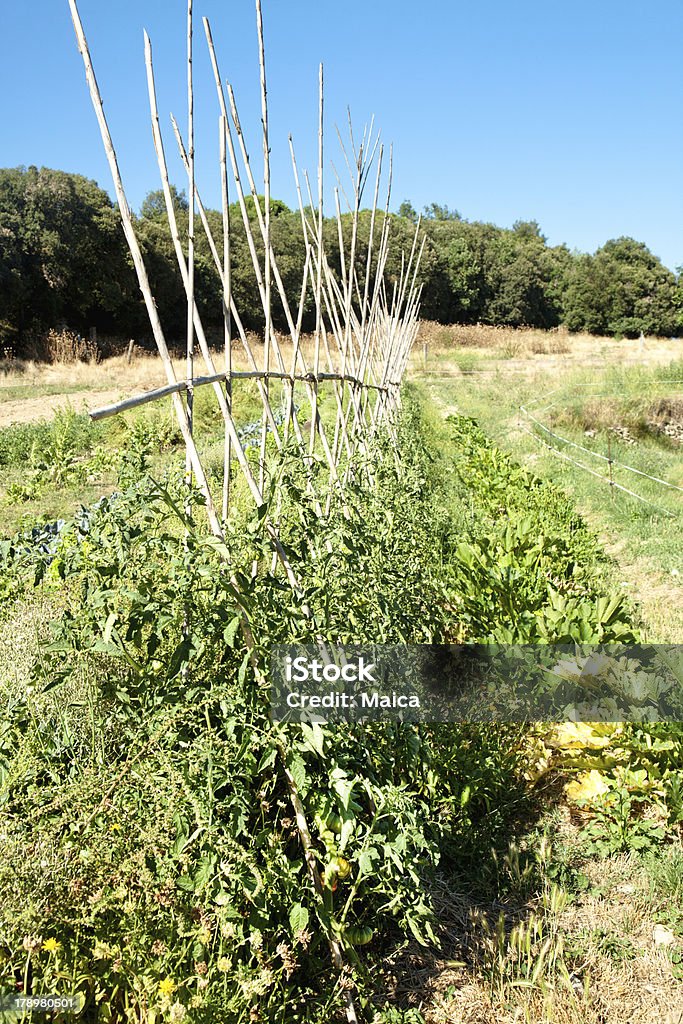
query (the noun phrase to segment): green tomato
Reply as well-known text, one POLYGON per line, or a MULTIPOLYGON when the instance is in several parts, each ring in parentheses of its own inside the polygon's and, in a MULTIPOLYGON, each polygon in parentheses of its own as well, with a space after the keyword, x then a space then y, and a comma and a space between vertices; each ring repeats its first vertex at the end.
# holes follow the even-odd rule
POLYGON ((329 870, 333 871, 338 875, 341 880, 347 879, 351 873, 351 866, 348 860, 343 857, 339 856, 332 859, 330 863, 329 870))
POLYGON ((335 812, 328 815, 326 822, 326 827, 334 833, 339 834, 341 833, 342 821, 340 817, 335 812))
POLYGON ((373 929, 368 926, 352 926, 345 931, 345 936, 350 945, 359 946, 367 944, 372 940, 374 933, 373 929))

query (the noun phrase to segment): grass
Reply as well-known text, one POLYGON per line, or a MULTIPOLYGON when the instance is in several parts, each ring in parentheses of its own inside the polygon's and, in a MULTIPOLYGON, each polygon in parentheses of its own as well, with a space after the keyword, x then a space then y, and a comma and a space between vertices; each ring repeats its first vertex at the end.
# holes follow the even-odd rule
POLYGON ((587 856, 580 835, 580 826, 571 821, 567 807, 549 804, 536 824, 518 836, 500 856, 482 857, 482 867, 497 865, 497 871, 482 881, 480 875, 441 876, 433 887, 442 948, 436 954, 412 945, 387 972, 387 985, 402 970, 403 1006, 422 1004, 426 1024, 450 1024, 455 1021, 545 1024, 613 1024, 680 1021, 683 1010, 683 992, 680 982, 680 958, 683 945, 679 893, 672 887, 658 888, 657 878, 672 879, 680 868, 681 846, 675 845, 653 857, 622 856, 599 861, 587 856))
POLYGON ((388 988, 396 976, 403 978, 403 1006, 422 1004, 426 1024, 449 1024, 453 1021, 547 1024, 612 1024, 679 1021, 683 1014, 680 958, 683 951, 683 930, 680 897, 682 848, 679 842, 652 856, 622 855, 599 861, 588 854, 577 823, 566 806, 548 797, 537 821, 519 831, 506 850, 481 858, 479 867, 461 875, 441 874, 433 889, 440 926, 441 949, 436 956, 411 945, 385 974, 388 988))
MULTIPOLYGON (((0 536, 10 536, 19 529, 72 516, 81 505, 88 505, 117 488, 124 463, 143 462, 152 473, 160 473, 171 464, 183 465, 184 451, 169 398, 94 423, 71 403, 69 396, 87 397, 90 408, 103 403, 101 393, 117 381, 122 398, 164 383, 158 357, 145 354, 137 356, 130 366, 122 355, 100 363, 8 364, 0 375, 0 419, 2 423, 3 397, 9 396, 5 411, 50 396, 65 400, 48 419, 43 406, 39 407, 40 420, 29 422, 12 422, 0 428, 0 510, 2 517, 0 536)), ((211 386, 196 391, 194 410, 195 428, 201 458, 205 458, 216 501, 219 507, 224 447, 224 422, 211 386)), ((255 381, 243 380, 233 385, 233 412, 237 428, 261 421, 262 407, 255 381)), ((320 415, 328 423, 337 411, 330 387, 320 391, 320 415)), ((275 380, 269 387, 271 407, 276 413, 284 403, 284 388, 275 380)), ((291 364, 291 346, 282 346, 285 365, 291 364)), ((235 354, 235 368, 246 368, 244 357, 235 354)), ((306 409, 301 410, 302 431, 308 422, 306 409)), ((306 336, 301 346, 308 353, 312 340, 306 336)), ((184 374, 184 364, 178 361, 175 370, 180 377, 184 374)), ((218 365, 223 357, 215 353, 218 365)), ((259 340, 252 338, 254 350, 259 340)))
POLYGON ((588 359, 592 363, 608 360, 615 364, 637 362, 667 362, 680 354, 680 343, 675 339, 648 338, 641 340, 616 340, 612 337, 602 337, 585 334, 570 334, 564 327, 550 330, 534 329, 519 329, 481 324, 445 326, 434 322, 424 321, 420 324, 416 348, 413 357, 415 365, 424 360, 424 350, 426 346, 429 366, 441 357, 454 357, 465 349, 487 354, 489 359, 497 358, 505 360, 533 358, 536 363, 543 363, 543 357, 556 358, 560 357, 588 359))
MULTIPOLYGON (((629 1021, 678 1021, 683 1011, 679 969, 683 934, 683 915, 680 910, 683 860, 680 844, 675 843, 651 856, 620 855, 601 861, 590 856, 582 832, 584 824, 551 787, 551 781, 534 791, 534 810, 505 832, 514 836, 512 843, 492 853, 483 848, 457 871, 448 864, 432 888, 442 944, 439 954, 413 945, 386 957, 381 966, 394 1003, 407 1010, 386 1021, 419 1022, 421 1017, 406 1012, 422 1000, 422 1017, 430 1024, 461 1020, 571 1024, 618 1024, 629 1021), (653 929, 658 925, 672 933, 674 941, 662 946, 653 941, 653 929)), ((41 501, 54 503, 62 516, 88 487, 98 495, 118 479, 122 455, 147 460, 152 469, 182 462, 183 453, 168 406, 154 406, 95 425, 71 412, 55 422, 0 434, 9 453, 6 472, 21 481, 37 440, 61 454, 50 462, 63 476, 42 481, 43 493, 23 503, 35 515, 41 501), (96 458, 100 460, 100 479, 87 482, 96 458)), ((521 394, 528 401, 551 381, 545 372, 528 380, 521 374, 514 394, 504 373, 495 371, 484 381, 426 382, 421 388, 436 399, 427 415, 436 424, 444 406, 475 416, 499 444, 556 481, 554 457, 541 465, 533 439, 518 432, 515 411, 521 394)), ((118 706, 102 707, 102 722, 94 718, 91 665, 84 663, 71 688, 48 692, 44 709, 31 697, 32 711, 49 726, 38 732, 68 736, 68 747, 85 755, 71 761, 81 772, 88 761, 106 764, 111 745, 104 731, 95 732, 118 706)), ((0 631, 5 658, 0 663, 0 701, 10 701, 26 687, 37 657, 38 640, 46 638, 46 620, 54 616, 63 594, 55 577, 33 601, 19 601, 0 631)), ((116 776, 115 800, 136 797, 152 826, 182 800, 182 791, 162 790, 152 768, 163 775, 182 753, 181 743, 168 761, 140 773, 139 792, 116 776)), ((219 473, 222 457, 222 425, 207 388, 197 393, 196 418, 209 468, 219 473)), ((617 529, 616 508, 603 509, 605 491, 580 491, 581 480, 568 475, 564 485, 587 510, 594 499, 593 519, 605 515, 602 530, 617 529)), ((674 535, 650 538, 644 524, 629 518, 632 542, 653 545, 641 559, 674 557, 674 535)), ((236 416, 242 425, 256 419, 260 406, 253 383, 247 383, 236 396, 236 416)), ((652 465, 653 454, 661 455, 660 473, 671 472, 671 450, 647 439, 642 450, 645 465, 652 465)), ((167 849, 172 821, 157 833, 140 834, 138 850, 167 849)), ((472 833, 497 817, 497 803, 485 793, 479 818, 472 821, 472 833)), ((465 493, 460 525, 483 527, 485 515, 467 504, 465 493)), ((492 771, 483 757, 474 765, 464 765, 463 777, 473 784, 474 770, 492 771)), ((579 408, 562 426, 580 435, 584 425, 579 408)), ((19 506, 4 495, 3 517, 7 525, 19 506)), ((628 373, 619 379, 637 392, 644 381, 628 373)), ((118 837, 103 831, 101 846, 108 851, 118 837)), ((458 371, 477 366, 462 355, 458 371)), ((446 442, 439 445, 440 458, 451 457, 446 442)), ((278 406, 282 393, 273 385, 273 404, 278 406)), ((83 815, 90 820, 91 808, 83 796, 83 815)), ((128 806, 125 833, 133 835, 128 806)), ((606 367, 606 387, 615 385, 606 367)), ((121 825, 97 822, 97 829, 121 825)), ((465 478, 461 488, 476 490, 465 478)), ((334 403, 326 397, 325 415, 334 403)), ((26 756, 39 757, 27 745, 26 756)))
MULTIPOLYGON (((40 388, 51 387, 59 388, 59 393, 66 393, 71 389, 99 390, 120 387, 123 392, 130 393, 165 384, 166 379, 162 364, 155 350, 136 349, 131 363, 125 354, 113 356, 96 363, 91 361, 41 362, 34 360, 0 359, 0 395, 5 394, 5 388, 27 387, 36 389, 18 397, 35 397, 41 394, 40 388)), ((233 338, 232 349, 233 367, 243 371, 249 367, 241 342, 233 338)), ((316 341, 313 335, 302 335, 300 347, 310 366, 316 341)), ((247 339, 258 365, 262 358, 262 340, 255 334, 248 332, 247 339)), ((280 336, 279 342, 285 366, 291 365, 292 347, 288 337, 280 336)), ((171 359, 178 379, 185 377, 185 358, 177 355, 171 359)), ((213 351, 213 358, 218 368, 222 367, 224 357, 222 347, 213 351)), ((203 358, 197 355, 198 372, 204 372, 203 358)))
POLYGON ((37 383, 27 381, 22 383, 0 384, 0 403, 33 398, 56 395, 75 394, 88 389, 89 385, 84 381, 75 384, 61 383, 49 383, 45 382, 37 383))
POLYGON ((683 550, 679 541, 682 494, 615 465, 614 480, 640 495, 649 505, 620 491, 544 447, 541 441, 551 442, 565 454, 607 477, 607 463, 550 436, 520 413, 520 405, 554 431, 573 443, 683 487, 683 460, 680 446, 655 431, 656 421, 665 419, 661 411, 676 408, 683 385, 666 383, 683 379, 683 361, 678 360, 661 360, 672 353, 671 343, 649 341, 642 362, 617 361, 619 343, 610 342, 600 354, 601 342, 593 338, 592 367, 582 366, 583 339, 577 338, 571 351, 562 357, 558 388, 558 369, 532 353, 535 332, 507 332, 486 328, 467 330, 498 346, 498 360, 488 360, 489 372, 462 377, 458 371, 459 361, 471 348, 438 349, 433 363, 429 357, 426 372, 416 364, 415 375, 420 377, 426 394, 444 410, 474 417, 497 444, 544 479, 550 479, 564 489, 599 534, 613 560, 613 581, 640 604, 645 622, 643 639, 658 642, 680 642, 683 637, 683 550), (529 353, 512 371, 507 368, 503 349, 506 344, 529 353), (626 440, 613 431, 623 427, 626 440))

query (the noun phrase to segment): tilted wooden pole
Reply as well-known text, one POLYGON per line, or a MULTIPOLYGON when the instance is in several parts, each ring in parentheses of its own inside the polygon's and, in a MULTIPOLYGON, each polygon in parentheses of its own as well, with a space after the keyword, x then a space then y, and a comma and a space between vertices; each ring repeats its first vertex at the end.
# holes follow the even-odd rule
MULTIPOLYGON (((232 332, 231 299, 232 288, 231 277, 230 230, 229 198, 227 170, 226 139, 227 125, 221 113, 219 120, 222 214, 223 226, 223 273, 222 277, 224 321, 224 347, 226 382, 226 402, 232 416, 232 332)), ((230 474, 232 454, 231 436, 226 424, 224 447, 224 462, 222 519, 223 523, 227 522, 229 512, 230 490, 230 474)))
MULTIPOLYGON (((265 61, 265 53, 261 4, 261 0, 256 0, 256 13, 259 59, 263 152, 264 212, 264 304, 265 322, 263 364, 266 390, 268 390, 268 372, 270 368, 270 352, 272 321, 272 308, 271 243, 270 170, 267 91, 265 61)), ((262 421, 260 475, 259 480, 263 490, 265 476, 266 447, 268 428, 267 418, 264 411, 262 421)))
MULTIPOLYGON (((188 0, 187 9, 187 89, 188 111, 188 181, 189 203, 188 215, 187 298, 186 365, 187 389, 187 410, 189 430, 193 433, 193 416, 194 394, 193 380, 194 374, 194 291, 195 261, 194 254, 195 188, 194 123, 193 62, 193 0, 188 0)), ((188 484, 192 484, 192 470, 189 454, 186 459, 186 472, 188 484)), ((190 510, 188 501, 188 514, 190 510)))
MULTIPOLYGON (((79 50, 83 60, 87 82, 111 173, 125 234, 157 347, 170 385, 177 382, 141 252, 134 229, 131 212, 125 193, 115 152, 84 31, 75 0, 68 0, 79 50)), ((175 413, 197 483, 205 499, 208 518, 213 533, 219 538, 223 536, 206 477, 193 439, 187 412, 179 393, 175 392, 171 396, 175 413)))

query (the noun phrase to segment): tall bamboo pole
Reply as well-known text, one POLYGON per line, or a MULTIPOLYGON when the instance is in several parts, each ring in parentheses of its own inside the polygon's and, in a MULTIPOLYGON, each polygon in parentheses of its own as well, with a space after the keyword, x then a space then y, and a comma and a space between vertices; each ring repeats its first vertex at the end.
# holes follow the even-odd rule
MULTIPOLYGON (((194 378, 194 294, 195 260, 194 256, 195 182, 194 128, 193 59, 193 0, 188 0, 187 7, 187 97, 188 119, 188 184, 189 198, 188 221, 188 246, 187 265, 188 271, 187 312, 186 363, 187 391, 186 395, 189 430, 193 432, 194 378)), ((189 486, 192 482, 192 468, 188 452, 186 456, 186 477, 189 486)), ((188 497, 187 510, 189 515, 190 505, 188 497)))
MULTIPOLYGON (((261 0, 256 0, 256 14, 259 56, 262 128, 264 197, 264 248, 265 326, 263 364, 265 388, 268 394, 268 372, 270 368, 270 342, 272 325, 271 272, 271 239, 270 182, 270 165, 267 90, 265 60, 265 54, 261 0)), ((262 427, 260 474, 260 483, 263 490, 265 475, 265 465, 268 422, 264 411, 262 427)))
MULTIPOLYGON (((151 43, 145 33, 145 47, 150 105, 155 146, 166 202, 169 225, 181 274, 189 303, 190 299, 188 267, 183 253, 173 205, 158 117, 151 48, 151 43)), ((194 324, 201 350, 209 372, 230 439, 239 463, 255 502, 259 506, 263 504, 263 493, 254 477, 239 440, 235 423, 217 374, 193 295, 192 302, 194 324)), ((275 550, 293 589, 300 593, 299 584, 284 551, 275 527, 270 519, 266 519, 266 529, 273 542, 275 550)), ((186 169, 190 166, 188 156, 183 145, 182 152, 186 169)), ((177 137, 179 133, 174 119, 172 118, 177 137)))
MULTIPOLYGON (((175 383, 176 378, 134 227, 131 212, 125 193, 115 150, 109 129, 87 42, 78 10, 76 0, 68 0, 79 50, 83 60, 87 82, 114 185, 125 235, 129 248, 157 347, 164 367, 169 385, 175 383)), ((207 513, 212 531, 218 537, 222 538, 222 530, 216 513, 206 477, 193 439, 186 408, 179 393, 173 393, 172 398, 173 406, 195 477, 206 502, 207 513)))
MULTIPOLYGON (((251 222, 248 215, 242 183, 231 134, 228 131, 227 139, 233 174, 247 239, 262 306, 265 312, 267 306, 265 285, 256 251, 251 222)), ((265 235, 265 220, 258 201, 248 155, 244 143, 243 136, 232 89, 228 85, 231 107, 231 114, 240 146, 243 161, 254 200, 257 219, 262 235, 265 235)), ((221 109, 227 114, 226 101, 209 23, 204 19, 205 30, 221 109)), ((271 266, 278 291, 288 323, 290 333, 293 337, 296 332, 284 287, 271 246, 269 246, 271 266)), ((331 449, 325 435, 324 425, 320 420, 317 414, 312 418, 317 422, 317 430, 321 440, 324 455, 329 466, 332 479, 339 482, 331 449)), ((277 337, 271 326, 270 339, 280 370, 285 368, 277 337)), ((301 440, 301 432, 298 424, 295 409, 293 412, 292 421, 297 439, 301 440)), ((314 402, 313 393, 315 383, 307 386, 310 401, 314 402)), ((305 366, 303 355, 300 351, 300 357, 305 366)))
MULTIPOLYGON (((320 368, 320 346, 322 327, 321 291, 322 285, 323 223, 324 193, 323 189, 324 181, 324 69, 321 61, 319 68, 318 144, 318 205, 317 222, 318 244, 318 256, 316 264, 316 291, 315 295, 316 307, 314 362, 313 372, 317 378, 320 368)), ((313 392, 310 440, 309 450, 312 456, 315 449, 315 440, 319 422, 318 392, 316 383, 313 392)))
MULTIPOLYGON (((224 319, 228 312, 234 322, 247 359, 252 370, 257 371, 256 360, 238 311, 232 293, 230 297, 229 306, 225 307, 225 295, 227 284, 224 273, 224 263, 219 253, 207 215, 198 190, 195 184, 195 195, 203 227, 208 240, 213 259, 223 287, 224 319)), ((261 399, 265 405, 276 441, 280 447, 275 418, 265 393, 263 379, 257 379, 261 399)), ((171 115, 171 120, 180 154, 184 164, 187 168, 187 155, 180 131, 175 118, 171 115)), ((201 344, 201 335, 198 336, 201 344)))
MULTIPOLYGON (((219 118, 221 185, 223 229, 223 297, 224 321, 224 349, 226 380, 226 401, 232 415, 232 345, 231 296, 232 288, 231 271, 229 200, 227 170, 226 141, 227 125, 222 113, 219 118)), ((224 465, 222 507, 222 519, 225 524, 228 518, 230 494, 230 472, 232 455, 230 434, 226 425, 224 445, 224 465)), ((268 414, 264 402, 264 415, 268 414)))

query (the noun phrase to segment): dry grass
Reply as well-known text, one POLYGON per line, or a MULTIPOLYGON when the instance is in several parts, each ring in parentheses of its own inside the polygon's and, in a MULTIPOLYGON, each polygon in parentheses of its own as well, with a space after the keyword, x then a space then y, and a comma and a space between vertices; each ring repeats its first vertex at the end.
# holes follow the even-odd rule
MULTIPOLYGON (((547 880, 541 893, 518 906, 508 900, 477 906, 466 893, 454 892, 446 877, 437 880, 432 893, 439 925, 441 950, 430 952, 413 943, 388 960, 383 974, 387 995, 402 1006, 419 1006, 427 1024, 653 1024, 681 1024, 683 1020, 683 982, 675 977, 669 953, 654 942, 655 906, 650 897, 647 873, 642 863, 626 855, 607 860, 587 862, 585 869, 591 884, 589 891, 571 896, 547 880), (523 940, 530 933, 533 939, 525 949, 523 940), (499 918, 505 922, 502 932, 495 924, 499 918)), ((567 815, 560 831, 575 830, 567 815)), ((680 952, 682 941, 678 937, 674 948, 680 952)))
POLYGON ((459 348, 491 349, 514 356, 525 354, 560 354, 570 350, 573 337, 582 337, 571 335, 562 328, 546 331, 538 329, 517 329, 506 327, 479 324, 473 325, 450 325, 446 326, 430 321, 421 321, 418 344, 427 344, 430 351, 443 353, 459 348))
MULTIPOLYGON (((166 384, 167 379, 158 353, 135 348, 131 362, 125 353, 96 362, 80 360, 72 361, 68 352, 66 360, 47 362, 28 360, 0 360, 0 427, 13 423, 36 421, 68 404, 78 411, 83 408, 92 409, 166 384)), ((232 349, 232 362, 234 370, 245 371, 251 368, 240 342, 234 339, 232 349)), ((290 337, 281 335, 279 342, 285 369, 291 369, 293 351, 290 337)), ((262 365, 264 343, 256 334, 249 334, 248 339, 258 367, 262 365)), ((312 365, 314 353, 314 335, 304 335, 301 341, 301 348, 308 365, 312 365)), ((185 378, 185 359, 179 356, 172 360, 177 379, 185 378)), ((216 349, 212 354, 218 370, 224 367, 224 352, 216 349)), ((197 376, 207 372, 203 359, 199 356, 196 361, 197 376)), ((321 353, 322 369, 329 370, 325 351, 321 353)), ((271 354, 271 367, 275 369, 275 360, 271 354)))
POLYGON ((49 635, 48 622, 54 615, 54 602, 38 592, 35 596, 17 602, 9 608, 5 607, 0 615, 0 704, 7 705, 24 696, 37 658, 40 643, 45 641, 49 635))
MULTIPOLYGON (((69 352, 64 359, 55 359, 50 362, 39 360, 0 360, 0 387, 21 384, 33 385, 62 383, 66 386, 82 385, 90 389, 108 389, 118 383, 123 388, 136 387, 140 388, 161 386, 167 380, 158 353, 136 347, 130 364, 125 353, 106 358, 95 364, 94 360, 73 358, 69 352)), ((232 350, 233 367, 237 370, 247 370, 249 365, 241 343, 233 339, 232 350)), ((289 336, 279 336, 279 343, 286 369, 291 368, 292 346, 289 336)), ((247 336, 258 366, 262 360, 263 342, 258 335, 249 332, 247 336)), ((304 335, 301 340, 301 349, 308 362, 312 362, 314 347, 314 335, 304 335)), ((172 359, 176 375, 181 379, 185 374, 185 359, 181 355, 172 359)), ((218 370, 224 366, 224 353, 221 349, 213 351, 213 357, 218 370)), ((199 354, 196 360, 197 374, 205 373, 206 368, 199 354)), ((323 352, 320 359, 327 360, 323 352)), ((275 359, 271 355, 271 366, 275 359)))
MULTIPOLYGON (((444 326, 433 322, 422 321, 412 359, 412 371, 423 371, 426 346, 428 372, 463 374, 504 371, 518 373, 569 366, 666 362, 680 354, 680 344, 662 339, 646 339, 645 343, 582 335, 571 335, 562 330, 544 331, 473 325, 444 326)), ((76 405, 84 399, 89 408, 162 385, 167 381, 157 353, 136 348, 130 364, 125 352, 96 362, 82 358, 64 342, 64 358, 47 362, 36 360, 0 360, 0 402, 3 423, 36 419, 64 404, 74 392, 79 392, 76 405), (41 401, 47 387, 51 392, 49 400, 41 401), (21 387, 21 396, 13 392, 21 387), (35 406, 26 405, 35 398, 35 406)), ((248 370, 249 366, 240 341, 233 340, 233 365, 236 370, 248 370)), ((280 336, 280 343, 286 370, 291 367, 292 347, 288 336, 280 336)), ((259 336, 249 333, 248 338, 257 363, 261 365, 263 345, 259 336)), ((301 347, 309 366, 313 362, 314 336, 305 335, 301 347)), ((184 358, 178 356, 173 362, 176 375, 181 379, 185 374, 184 358)), ((219 368, 223 366, 223 351, 217 348, 213 358, 219 368)), ((205 372, 203 361, 197 358, 197 373, 205 372)), ((326 354, 321 352, 324 369, 328 369, 326 354)))
POLYGON ((663 365, 681 356, 681 341, 650 337, 644 339, 622 340, 585 334, 571 334, 562 328, 550 330, 498 327, 486 325, 441 325, 434 322, 422 321, 411 362, 412 370, 443 373, 476 371, 494 373, 499 370, 527 373, 531 370, 554 369, 565 366, 644 365, 663 365))

